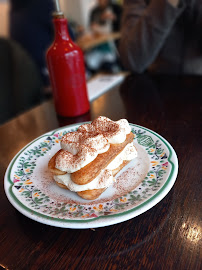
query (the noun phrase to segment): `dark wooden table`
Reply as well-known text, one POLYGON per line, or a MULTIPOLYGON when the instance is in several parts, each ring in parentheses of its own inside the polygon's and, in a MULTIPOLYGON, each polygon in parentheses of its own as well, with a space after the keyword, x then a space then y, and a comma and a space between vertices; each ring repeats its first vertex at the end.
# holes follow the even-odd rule
POLYGON ((202 269, 201 260, 201 173, 201 120, 200 116, 202 77, 183 77, 161 76, 152 77, 147 75, 140 76, 129 76, 120 86, 116 87, 99 98, 92 103, 90 113, 81 117, 70 119, 58 118, 55 113, 53 105, 51 100, 19 116, 0 127, 0 175, 1 179, 0 200, 0 264, 2 269, 16 270, 31 269, 103 269, 178 269, 196 270, 202 269), (114 225, 93 230, 89 229, 82 230, 58 228, 36 222, 22 215, 10 204, 4 192, 3 184, 5 171, 10 161, 19 150, 32 140, 48 131, 64 125, 93 119, 100 115, 104 115, 114 120, 125 118, 130 122, 144 126, 155 131, 160 134, 171 143, 177 153, 179 161, 179 171, 177 179, 173 187, 166 197, 150 210, 130 220, 114 225))

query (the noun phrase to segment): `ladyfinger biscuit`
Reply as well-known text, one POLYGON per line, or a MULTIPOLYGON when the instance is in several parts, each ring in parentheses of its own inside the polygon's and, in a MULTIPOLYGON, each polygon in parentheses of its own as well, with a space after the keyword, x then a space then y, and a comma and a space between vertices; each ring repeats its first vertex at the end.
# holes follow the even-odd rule
POLYGON ((118 144, 111 144, 109 149, 108 151, 98 155, 95 160, 88 164, 84 167, 77 171, 71 174, 71 180, 75 183, 79 185, 83 185, 89 183, 99 175, 102 169, 106 168, 109 163, 111 163, 114 158, 124 149, 127 144, 132 142, 134 138, 134 136, 132 132, 131 132, 126 136, 126 140, 122 143, 118 144))
MULTIPOLYGON (((99 189, 88 190, 77 192, 77 194, 82 198, 88 200, 93 200, 98 198, 106 189, 107 188, 103 188, 99 189)), ((123 161, 123 163, 117 168, 112 171, 113 176, 115 176, 121 169, 127 165, 130 161, 123 161)), ((59 187, 63 188, 68 190, 67 186, 63 184, 56 182, 59 187)))
MULTIPOLYGON (((107 188, 103 188, 101 189, 87 190, 79 192, 76 193, 82 198, 88 200, 93 200, 98 198, 106 189, 107 188)), ((123 161, 123 163, 117 168, 112 171, 114 177, 123 167, 124 167, 131 161, 123 161)))
POLYGON ((57 155, 63 150, 60 150, 49 160, 48 165, 49 170, 55 175, 63 175, 67 173, 65 172, 60 170, 55 167, 55 162, 57 155))
MULTIPOLYGON (((99 154, 96 159, 78 171, 75 172, 71 174, 71 178, 74 183, 81 185, 86 184, 90 182, 99 175, 100 171, 108 165, 124 148, 127 144, 133 141, 134 136, 132 132, 131 133, 127 135, 126 139, 123 143, 119 144, 111 144, 109 150, 103 154, 99 154)), ((55 167, 55 161, 57 156, 60 152, 62 150, 59 150, 50 160, 48 164, 48 167, 51 172, 55 175, 63 175, 67 173, 65 172, 60 170, 55 167)))
POLYGON ((82 198, 88 200, 93 200, 98 198, 106 189, 107 188, 101 188, 103 189, 99 189, 89 190, 77 192, 78 195, 82 198))

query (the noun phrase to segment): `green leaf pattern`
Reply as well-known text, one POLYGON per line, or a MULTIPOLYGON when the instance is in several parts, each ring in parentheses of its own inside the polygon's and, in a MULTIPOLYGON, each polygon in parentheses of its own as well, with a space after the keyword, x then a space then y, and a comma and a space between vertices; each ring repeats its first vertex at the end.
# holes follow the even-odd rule
MULTIPOLYGON (((123 196, 114 200, 102 203, 103 204, 96 204, 96 200, 93 205, 82 204, 58 203, 42 192, 32 183, 31 177, 36 165, 36 161, 48 153, 56 143, 59 143, 60 139, 67 133, 66 131, 60 132, 60 131, 48 136, 36 146, 28 150, 21 155, 18 161, 17 169, 14 174, 13 179, 14 186, 21 197, 22 196, 26 201, 31 209, 40 210, 40 212, 45 214, 53 218, 80 219, 88 219, 117 213, 129 208, 129 207, 141 204, 141 202, 148 198, 153 194, 161 187, 163 178, 170 164, 169 164, 166 152, 162 147, 161 141, 157 139, 155 142, 148 132, 140 128, 132 128, 132 131, 135 137, 134 141, 143 147, 147 152, 151 160, 151 164, 150 169, 142 183, 134 190, 123 196)), ((75 128, 68 132, 77 130, 75 128)))

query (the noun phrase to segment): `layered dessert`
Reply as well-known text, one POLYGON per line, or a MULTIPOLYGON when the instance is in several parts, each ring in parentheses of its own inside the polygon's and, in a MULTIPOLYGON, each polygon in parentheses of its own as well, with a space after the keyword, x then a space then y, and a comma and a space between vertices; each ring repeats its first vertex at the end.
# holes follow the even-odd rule
POLYGON ((106 117, 100 116, 89 124, 83 124, 74 132, 67 133, 61 140, 61 148, 50 160, 48 166, 53 175, 55 182, 61 187, 77 193, 81 197, 88 200, 92 200, 97 198, 110 186, 114 183, 116 174, 133 159, 138 155, 133 143, 134 136, 127 120, 125 118, 118 121, 113 121, 106 117))

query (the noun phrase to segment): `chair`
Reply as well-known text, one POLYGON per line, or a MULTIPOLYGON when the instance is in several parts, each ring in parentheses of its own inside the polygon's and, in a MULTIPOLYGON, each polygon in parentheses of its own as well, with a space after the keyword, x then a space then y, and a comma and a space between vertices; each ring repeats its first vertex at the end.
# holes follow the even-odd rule
POLYGON ((19 44, 10 39, 0 38, 0 124, 1 124, 22 112, 41 102, 43 99, 42 84, 40 75, 32 59, 19 44))

